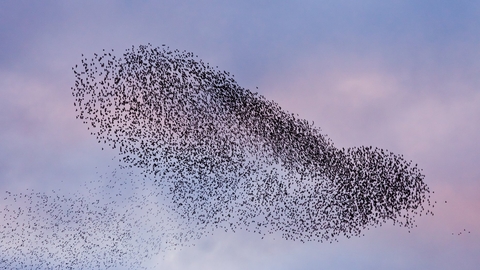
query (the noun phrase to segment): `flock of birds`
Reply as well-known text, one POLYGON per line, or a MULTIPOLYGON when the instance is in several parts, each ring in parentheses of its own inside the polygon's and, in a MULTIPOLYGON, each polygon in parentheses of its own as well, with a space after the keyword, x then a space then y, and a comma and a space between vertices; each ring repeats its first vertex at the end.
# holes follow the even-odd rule
POLYGON ((48 194, 28 190, 24 193, 15 194, 7 192, 3 198, 0 213, 0 269, 148 269, 156 267, 153 260, 165 255, 167 251, 189 244, 193 237, 199 237, 198 233, 193 234, 191 225, 183 221, 178 221, 178 216, 168 208, 168 202, 161 200, 162 195, 147 181, 137 181, 143 177, 132 170, 115 169, 112 173, 98 175, 98 179, 78 188, 78 192, 64 194, 60 191, 53 191, 48 194))
POLYGON ((81 64, 73 68, 76 79, 72 92, 79 117, 100 143, 117 150, 120 158, 118 170, 98 186, 86 186, 88 192, 67 197, 53 193, 48 195, 39 193, 8 194, 0 212, 4 219, 0 244, 0 265, 11 269, 35 266, 78 269, 118 267, 141 268, 146 258, 152 258, 163 251, 183 245, 217 229, 251 231, 260 235, 279 234, 287 240, 329 242, 338 241, 338 237, 360 236, 364 230, 391 221, 396 225, 413 228, 416 215, 433 214, 424 204, 430 205, 429 189, 420 170, 401 156, 378 148, 362 147, 339 149, 312 124, 282 110, 278 104, 239 86, 229 73, 209 66, 191 53, 172 50, 165 46, 155 47, 148 45, 130 48, 120 57, 105 51, 90 58, 83 58, 81 64))

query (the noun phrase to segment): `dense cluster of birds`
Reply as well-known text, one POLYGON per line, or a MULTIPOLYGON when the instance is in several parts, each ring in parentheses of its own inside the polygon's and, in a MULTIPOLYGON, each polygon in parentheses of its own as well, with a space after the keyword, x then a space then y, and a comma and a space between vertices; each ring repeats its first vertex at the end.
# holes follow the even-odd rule
MULTIPOLYGON (((140 192, 130 196, 120 195, 117 203, 124 206, 113 209, 97 201, 87 203, 80 195, 76 200, 63 197, 33 194, 20 195, 32 205, 31 209, 45 209, 50 219, 36 222, 35 215, 23 210, 3 209, 15 223, 15 215, 24 216, 29 225, 6 225, 6 229, 22 228, 22 233, 13 231, 1 240, 0 252, 20 252, 33 260, 41 258, 47 262, 50 257, 72 253, 71 264, 82 259, 73 256, 73 250, 79 246, 101 256, 109 252, 105 257, 92 260, 98 264, 114 264, 122 261, 121 257, 127 254, 141 260, 141 254, 151 256, 163 249, 157 246, 165 242, 171 247, 202 235, 211 229, 248 230, 262 235, 280 233, 287 240, 331 242, 341 237, 360 236, 365 229, 389 222, 412 229, 416 215, 433 214, 424 204, 430 205, 430 192, 421 170, 401 156, 382 149, 370 147, 336 148, 330 139, 311 123, 281 109, 278 104, 239 86, 230 74, 210 66, 191 53, 172 50, 165 46, 155 47, 148 45, 129 48, 121 57, 105 51, 90 58, 83 58, 81 64, 73 68, 76 79, 72 92, 78 116, 99 142, 118 151, 121 170, 139 170, 133 181, 141 182, 148 196, 140 192), (57 243, 56 252, 38 250, 28 251, 28 243, 21 242, 30 234, 41 235, 28 241, 48 241, 57 243), (147 230, 151 235, 149 239, 138 238, 142 221, 153 226, 147 230), (177 224, 169 236, 158 222, 177 224), (150 222, 162 214, 175 219, 150 222), (145 201, 155 202, 155 207, 149 209, 145 201)), ((0 254, 0 265, 6 263, 0 254)))

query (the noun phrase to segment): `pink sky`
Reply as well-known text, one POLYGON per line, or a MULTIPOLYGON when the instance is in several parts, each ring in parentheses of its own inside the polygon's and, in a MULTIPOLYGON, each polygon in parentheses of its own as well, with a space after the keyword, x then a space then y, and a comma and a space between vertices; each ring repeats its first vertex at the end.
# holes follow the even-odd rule
POLYGON ((431 199, 437 201, 434 217, 418 217, 416 228, 411 231, 388 224, 380 228, 371 228, 362 238, 340 239, 339 243, 329 244, 288 242, 280 239, 264 239, 245 232, 227 233, 219 231, 196 242, 195 246, 167 253, 165 259, 154 262, 172 269, 359 269, 477 269, 480 264, 480 169, 480 82, 478 74, 480 67, 480 2, 397 1, 393 3, 341 1, 335 4, 325 1, 284 2, 262 1, 245 1, 234 4, 212 1, 144 1, 140 3, 130 1, 77 4, 49 1, 40 5, 6 0, 0 7, 0 191, 23 192, 28 188, 40 191, 74 192, 90 181, 98 181, 98 172, 108 174, 115 151, 103 151, 81 122, 76 120, 70 88, 75 81, 70 68, 80 62, 82 52, 89 55, 106 48, 121 51, 129 47, 149 42, 156 46, 164 45, 193 52, 206 62, 232 73, 240 86, 257 91, 283 108, 315 123, 339 147, 371 145, 400 153, 424 170, 426 182, 434 192, 431 199))

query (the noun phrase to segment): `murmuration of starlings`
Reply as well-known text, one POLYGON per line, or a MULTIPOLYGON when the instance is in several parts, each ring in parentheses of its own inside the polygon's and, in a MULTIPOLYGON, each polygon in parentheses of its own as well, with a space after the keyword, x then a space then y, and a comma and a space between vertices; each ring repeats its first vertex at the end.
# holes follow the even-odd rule
POLYGON ((109 147, 118 153, 118 169, 100 185, 86 185, 90 199, 83 193, 65 195, 33 192, 22 194, 7 194, 0 213, 3 217, 0 244, 0 266, 13 269, 48 268, 83 269, 117 267, 140 268, 145 258, 152 258, 162 251, 178 247, 217 229, 250 231, 261 235, 274 234, 289 240, 331 243, 342 237, 362 236, 365 230, 388 222, 411 229, 417 216, 433 214, 430 209, 430 191, 419 168, 399 155, 375 147, 336 148, 331 140, 312 124, 284 110, 276 103, 239 85, 229 73, 210 66, 191 53, 148 44, 128 49, 118 57, 114 51, 104 51, 89 58, 83 56, 81 63, 73 67, 75 81, 72 91, 77 116, 103 147, 109 147))
POLYGON ((284 238, 305 241, 329 241, 341 234, 348 237, 361 234, 363 229, 392 220, 395 224, 411 228, 416 215, 425 212, 424 203, 429 202, 429 189, 425 183, 422 171, 401 156, 382 149, 361 146, 340 150, 311 123, 281 109, 278 104, 238 85, 228 72, 217 70, 188 52, 149 45, 129 48, 120 58, 107 51, 82 60, 82 64, 74 68, 76 81, 72 91, 79 118, 87 125, 99 142, 118 150, 124 165, 142 169, 145 174, 153 175, 157 185, 169 189, 168 196, 182 217, 200 224, 227 227, 234 230, 239 227, 251 228, 260 233, 281 232, 284 238))

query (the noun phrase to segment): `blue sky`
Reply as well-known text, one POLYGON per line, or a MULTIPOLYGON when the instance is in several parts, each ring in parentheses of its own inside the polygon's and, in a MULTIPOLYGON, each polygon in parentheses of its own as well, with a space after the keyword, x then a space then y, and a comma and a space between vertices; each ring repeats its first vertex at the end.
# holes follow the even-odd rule
POLYGON ((0 6, 0 158, 0 191, 24 192, 27 188, 41 191, 74 192, 90 181, 98 180, 98 172, 108 174, 114 151, 103 151, 80 121, 76 121, 70 87, 75 83, 71 67, 80 62, 82 53, 90 55, 105 48, 120 52, 129 47, 149 43, 158 46, 165 44, 174 49, 191 51, 205 61, 233 74, 239 85, 257 91, 283 108, 315 123, 340 147, 372 145, 400 153, 424 169, 426 183, 435 191, 433 199, 441 202, 435 208, 435 217, 418 217, 418 227, 411 232, 389 224, 366 232, 362 238, 342 239, 335 244, 301 243, 261 238, 245 232, 227 233, 219 231, 196 242, 196 246, 168 252, 158 263, 168 269, 475 269, 480 265, 480 200, 478 196, 480 189, 480 89, 480 1, 338 1, 1 1, 0 6), (465 229, 472 233, 457 235, 465 229))

